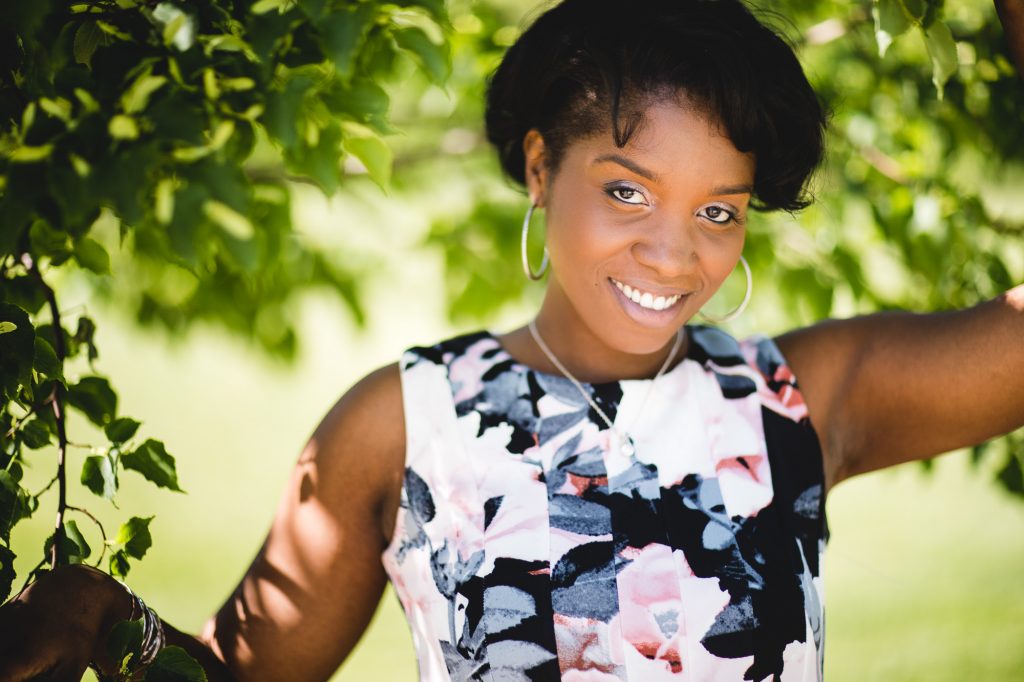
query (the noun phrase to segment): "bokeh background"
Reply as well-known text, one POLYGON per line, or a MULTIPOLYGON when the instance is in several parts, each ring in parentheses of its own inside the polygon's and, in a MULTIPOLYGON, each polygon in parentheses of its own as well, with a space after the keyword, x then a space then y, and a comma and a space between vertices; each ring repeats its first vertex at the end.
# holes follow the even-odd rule
MULTIPOLYGON (((349 386, 408 347, 479 327, 502 331, 528 321, 543 291, 521 276, 517 246, 526 197, 503 180, 482 133, 482 85, 502 53, 539 9, 523 0, 458 0, 373 6, 389 18, 394 58, 362 74, 386 95, 387 123, 367 82, 354 114, 355 88, 334 93, 326 22, 345 2, 235 2, 239 11, 309 23, 327 65, 312 85, 295 72, 275 80, 234 72, 229 53, 185 73, 177 107, 193 95, 242 108, 227 95, 227 80, 252 77, 267 112, 234 118, 227 144, 192 160, 187 153, 133 176, 146 135, 177 135, 165 120, 172 85, 162 85, 137 111, 112 113, 99 93, 98 113, 112 142, 110 158, 91 159, 92 175, 140 186, 101 197, 102 212, 88 215, 87 234, 109 254, 109 272, 82 254, 66 196, 62 217, 38 216, 77 250, 65 264, 41 258, 69 325, 80 315, 95 321, 98 357, 91 367, 82 356, 68 361, 65 376, 105 375, 119 395, 118 412, 141 420, 140 438, 159 438, 175 458, 184 495, 155 488, 133 472, 122 472, 115 507, 77 483, 82 461, 107 446, 101 431, 76 412, 70 412, 70 502, 88 507, 111 532, 129 516, 152 516, 153 545, 127 580, 167 621, 194 633, 228 595, 262 542, 289 471, 319 419, 349 386), (235 212, 199 210, 211 199, 235 212), (118 116, 133 118, 138 138, 127 132, 118 116), (427 44, 409 39, 410 25, 428 38, 427 44), (156 235, 171 234, 172 259, 156 235), (176 173, 190 182, 160 184, 176 173)), ((813 182, 817 203, 799 216, 751 216, 746 254, 755 271, 751 309, 728 328, 733 334, 776 333, 828 317, 899 308, 929 311, 972 305, 1024 280, 1024 87, 1015 74, 989 2, 784 0, 760 10, 796 44, 809 76, 833 111, 827 164, 813 182)), ((986 446, 855 478, 834 488, 826 505, 832 535, 826 555, 826 673, 831 680, 1024 680, 1024 572, 1023 433, 986 446)), ((415 680, 411 641, 396 599, 388 590, 370 630, 335 679, 415 680)), ((21 171, 56 173, 70 156, 11 161, 31 136, 13 141, 6 129, 0 206, 0 247, 21 209, 12 190, 21 171)), ((16 587, 41 557, 55 502, 50 492, 34 515, 14 528, 16 587)), ((54 447, 23 451, 24 489, 39 491, 53 475, 54 447)), ((197 56, 212 0, 195 4, 196 46, 181 50, 164 19, 165 53, 197 56)), ((716 306, 726 311, 741 294, 742 277, 727 283, 716 306)), ((86 518, 76 518, 96 558, 101 540, 86 518)), ((211 106, 203 119, 211 131, 228 115, 211 106)), ((11 301, 16 268, 5 269, 3 300, 11 301)), ((94 66, 118 44, 97 39, 94 66)), ((369 66, 356 58, 346 88, 369 66)))

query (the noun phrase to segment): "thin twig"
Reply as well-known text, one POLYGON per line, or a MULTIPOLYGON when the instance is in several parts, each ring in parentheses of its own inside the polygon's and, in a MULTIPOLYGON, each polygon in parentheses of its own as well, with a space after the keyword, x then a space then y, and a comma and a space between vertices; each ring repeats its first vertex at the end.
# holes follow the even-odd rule
POLYGON ((74 511, 83 514, 92 520, 99 530, 103 541, 103 545, 101 553, 94 566, 99 567, 105 554, 107 547, 107 537, 102 523, 90 512, 86 509, 70 505, 66 507, 68 511, 74 511))
POLYGON ((35 574, 45 565, 47 561, 46 556, 27 574, 25 581, 22 586, 21 590, 19 591, 19 595, 24 591, 29 584, 35 574))
POLYGON ((40 403, 31 405, 26 414, 18 418, 13 424, 5 436, 7 438, 11 438, 19 427, 40 409, 48 404, 52 398, 52 392, 40 403))
POLYGON ((46 493, 58 479, 56 474, 47 484, 43 489, 34 495, 33 497, 37 498, 46 493))

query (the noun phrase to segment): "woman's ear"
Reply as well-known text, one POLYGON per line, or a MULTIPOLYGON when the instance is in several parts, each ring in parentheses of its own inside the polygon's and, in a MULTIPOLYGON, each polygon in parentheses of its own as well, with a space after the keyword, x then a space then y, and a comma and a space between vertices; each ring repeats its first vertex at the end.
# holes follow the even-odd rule
POLYGON ((525 178, 528 191, 532 202, 539 207, 544 206, 549 184, 549 179, 547 151, 542 134, 535 128, 529 130, 524 137, 523 146, 525 161, 525 178))

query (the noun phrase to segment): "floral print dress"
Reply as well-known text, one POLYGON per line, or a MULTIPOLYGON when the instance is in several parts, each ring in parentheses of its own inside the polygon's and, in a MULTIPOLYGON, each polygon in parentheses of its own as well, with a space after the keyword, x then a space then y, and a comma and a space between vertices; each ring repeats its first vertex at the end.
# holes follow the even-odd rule
POLYGON ((406 470, 394 536, 381 557, 410 623, 422 681, 601 681, 821 680, 824 618, 821 566, 828 530, 825 515, 821 450, 796 383, 774 343, 764 336, 739 342, 717 328, 689 325, 686 357, 651 386, 651 380, 627 380, 583 385, 614 423, 633 437, 636 453, 626 457, 613 443, 613 433, 567 378, 530 369, 511 358, 491 332, 481 331, 405 352, 400 362, 407 437, 406 470))

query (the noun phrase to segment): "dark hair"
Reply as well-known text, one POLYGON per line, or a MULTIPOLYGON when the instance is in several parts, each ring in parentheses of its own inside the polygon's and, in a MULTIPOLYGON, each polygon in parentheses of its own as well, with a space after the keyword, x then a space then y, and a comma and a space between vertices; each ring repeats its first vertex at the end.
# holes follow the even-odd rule
POLYGON ((826 113, 790 46, 780 36, 759 22, 739 0, 640 0, 628 4, 617 0, 566 0, 541 15, 509 49, 488 83, 486 109, 487 137, 497 148, 503 169, 514 181, 525 185, 523 140, 527 131, 536 127, 544 138, 551 170, 556 171, 563 152, 572 142, 611 129, 616 145, 623 147, 642 122, 644 109, 653 103, 682 93, 720 124, 738 150, 755 153, 756 167, 752 207, 764 210, 798 210, 809 205, 803 185, 822 159, 826 113))

